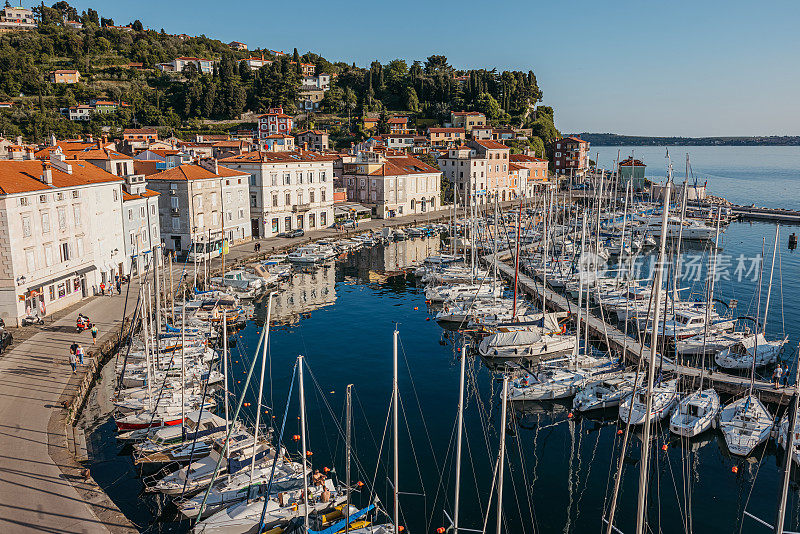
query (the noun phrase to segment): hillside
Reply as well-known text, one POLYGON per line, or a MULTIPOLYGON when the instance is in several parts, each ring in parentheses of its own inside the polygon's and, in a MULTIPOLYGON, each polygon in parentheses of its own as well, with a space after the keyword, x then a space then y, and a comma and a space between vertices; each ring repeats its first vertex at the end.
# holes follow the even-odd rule
MULTIPOLYGON (((282 106, 288 114, 297 114, 298 93, 302 82, 299 63, 313 63, 318 71, 333 75, 331 89, 326 92, 320 111, 336 118, 338 139, 344 142, 364 137, 353 118, 369 113, 383 116, 395 112, 407 112, 419 126, 443 122, 452 110, 480 110, 495 124, 511 124, 535 129, 531 144, 540 152, 546 141, 559 135, 553 124, 553 109, 539 105, 542 95, 533 71, 459 70, 448 64, 447 58, 438 54, 410 64, 400 58, 385 64, 375 61, 366 69, 344 61, 331 62, 314 52, 286 54, 265 50, 235 51, 221 41, 204 36, 178 36, 142 27, 138 20, 122 28, 92 9, 79 13, 64 1, 34 8, 40 26, 34 31, 0 34, 0 101, 13 101, 15 107, 0 112, 0 128, 6 137, 21 135, 31 141, 40 141, 52 132, 61 138, 88 133, 114 132, 127 126, 156 126, 170 132, 193 131, 204 128, 205 121, 241 122, 243 112, 261 113, 270 107, 282 106), (95 114, 86 122, 67 121, 59 110, 94 100, 103 99, 129 104, 115 113, 95 114), (181 73, 159 71, 156 66, 182 56, 214 59, 213 73, 202 74, 192 70, 181 73), (48 73, 55 69, 77 69, 81 74, 80 84, 50 84, 48 73), (274 63, 252 71, 242 59, 262 56, 274 63), (64 20, 81 21, 83 29, 66 27, 64 20)), ((314 126, 315 116, 300 121, 301 126, 314 126)))

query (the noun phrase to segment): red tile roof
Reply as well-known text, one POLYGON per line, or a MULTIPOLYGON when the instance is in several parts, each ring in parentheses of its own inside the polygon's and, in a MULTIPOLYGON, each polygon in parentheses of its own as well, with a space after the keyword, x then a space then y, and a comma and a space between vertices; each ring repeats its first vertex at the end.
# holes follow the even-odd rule
POLYGON ((509 147, 501 143, 491 140, 473 140, 473 142, 487 149, 503 149, 510 150, 509 147))
POLYGON ((629 158, 626 159, 619 163, 620 166, 639 166, 644 167, 646 166, 641 160, 629 158))
POLYGON ((218 174, 215 174, 211 171, 199 165, 191 164, 184 164, 161 172, 148 177, 149 180, 158 180, 175 181, 209 179, 224 177, 232 177, 249 176, 249 174, 224 167, 218 167, 218 174))
POLYGON ((388 157, 386 162, 377 170, 370 173, 373 176, 399 176, 411 174, 421 174, 440 173, 437 169, 413 157, 404 156, 402 157, 388 157))
POLYGON ((143 129, 127 129, 123 130, 123 135, 128 134, 157 134, 157 129, 145 128, 143 129))
POLYGON ((140 199, 147 198, 161 195, 158 192, 146 189, 144 193, 140 194, 131 194, 127 192, 123 191, 122 197, 123 201, 130 201, 140 199))
POLYGON ((43 162, 34 160, 22 161, 12 161, 0 161, 0 194, 4 195, 46 190, 92 184, 121 181, 119 177, 113 175, 88 162, 74 161, 67 162, 72 168, 72 174, 61 171, 48 163, 44 163, 51 169, 53 186, 47 185, 40 180, 43 169, 43 162))
POLYGON ((392 117, 387 120, 387 124, 407 124, 409 118, 405 117, 392 117))
POLYGON ((433 127, 428 129, 428 133, 459 133, 464 134, 465 130, 462 128, 441 128, 437 127, 435 128, 433 127))
POLYGON ((540 158, 523 154, 510 154, 509 158, 511 162, 527 162, 546 163, 547 160, 540 158))
POLYGON ((285 163, 331 161, 339 160, 339 156, 334 154, 323 154, 316 152, 302 151, 269 152, 261 151, 255 151, 220 159, 219 163, 285 163))

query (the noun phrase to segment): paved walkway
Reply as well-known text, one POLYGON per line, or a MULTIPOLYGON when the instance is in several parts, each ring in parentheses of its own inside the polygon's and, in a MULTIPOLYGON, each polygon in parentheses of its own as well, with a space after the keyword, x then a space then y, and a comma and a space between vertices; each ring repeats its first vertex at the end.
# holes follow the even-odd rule
MULTIPOLYGON (((76 390, 81 373, 73 375, 69 365, 69 345, 74 341, 80 342, 86 349, 91 348, 90 332, 76 333, 74 324, 79 310, 97 322, 101 338, 119 325, 126 296, 124 290, 121 296, 94 297, 77 306, 55 322, 41 327, 41 331, 14 346, 0 357, 0 532, 50 532, 54 533, 115 532, 130 530, 130 525, 114 506, 102 503, 107 500, 92 481, 84 482, 80 470, 66 447, 63 424, 59 417, 61 400, 76 390)), ((129 312, 135 303, 137 294, 131 290, 129 312)))

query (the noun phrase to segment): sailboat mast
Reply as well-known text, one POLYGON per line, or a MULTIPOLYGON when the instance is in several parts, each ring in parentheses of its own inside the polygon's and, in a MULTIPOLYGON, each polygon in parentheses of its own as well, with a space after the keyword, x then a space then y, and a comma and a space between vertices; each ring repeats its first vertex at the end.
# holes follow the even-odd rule
POLYGON ((762 328, 762 332, 766 334, 766 327, 769 308, 775 263, 777 249, 778 247, 780 225, 778 224, 776 227, 775 240, 773 249, 773 253, 771 263, 770 278, 765 305, 763 323, 762 328))
MULTIPOLYGON (((583 279, 584 277, 580 271, 581 267, 579 264, 578 281, 578 298, 576 324, 576 340, 574 353, 577 357, 580 348, 581 326, 582 297, 583 295, 583 279)), ((583 213, 582 229, 581 234, 581 248, 579 260, 584 257, 585 251, 586 230, 587 224, 587 214, 585 209, 583 213)), ((588 288, 587 290, 587 301, 588 299, 588 288)), ((587 279, 587 286, 588 284, 588 277, 587 279)))
POLYGON ((760 267, 759 272, 757 294, 756 325, 754 336, 754 342, 753 355, 751 369, 751 376, 748 396, 751 396, 753 392, 755 377, 756 358, 758 347, 758 330, 760 325, 761 319, 760 315, 761 311, 761 298, 763 275, 763 260, 765 248, 765 238, 762 237, 762 245, 760 267))
MULTIPOLYGON (((267 312, 266 321, 264 327, 264 339, 262 348, 261 371, 259 383, 258 398, 256 409, 256 415, 254 431, 254 447, 257 445, 261 411, 263 394, 264 380, 266 365, 270 323, 271 319, 272 299, 274 292, 268 294, 267 312)), ((256 460, 256 454, 254 454, 251 461, 250 474, 250 484, 252 489, 252 484, 256 460)), ((250 496, 248 489, 248 500, 250 496)))
POLYGON ((393 514, 394 532, 399 532, 399 441, 398 437, 399 431, 399 401, 398 378, 398 331, 396 327, 393 334, 393 389, 392 396, 393 418, 393 514))
POLYGON ((303 495, 304 521, 305 531, 308 532, 309 523, 308 520, 308 480, 306 432, 306 413, 304 393, 304 372, 303 365, 304 359, 302 355, 298 355, 298 361, 299 383, 300 409, 301 429, 302 467, 303 465, 303 495))
POLYGON ((498 462, 498 482, 497 503, 496 534, 501 534, 502 524, 503 485, 504 472, 505 452, 506 428, 507 408, 508 386, 509 380, 508 375, 504 375, 503 384, 501 418, 500 424, 501 428, 499 457, 498 462))
POLYGON ((454 505, 453 528, 453 534, 458 534, 460 498, 461 460, 462 452, 463 420, 464 406, 465 365, 467 345, 465 341, 461 351, 461 357, 459 387, 458 418, 456 452, 455 483, 454 505))
POLYGON ((145 345, 145 356, 147 389, 148 401, 149 406, 152 407, 152 387, 153 373, 151 367, 150 340, 149 329, 150 299, 150 290, 149 283, 146 283, 145 288, 147 295, 146 302, 143 302, 144 313, 143 316, 143 326, 145 345))
MULTIPOLYGON (((185 301, 185 292, 184 295, 184 303, 182 307, 181 341, 181 410, 182 432, 182 436, 185 436, 186 430, 185 407, 185 343, 185 310, 186 306, 185 301)), ((198 426, 200 422, 198 418, 198 426)))
MULTIPOLYGON (((227 328, 227 314, 225 309, 223 309, 223 352, 222 356, 223 364, 224 386, 224 401, 225 423, 225 428, 226 436, 229 435, 229 414, 228 371, 228 351, 227 328)), ((226 458, 228 449, 230 448, 226 447, 226 458)))
POLYGON ((518 315, 516 313, 517 307, 518 279, 519 269, 519 256, 520 252, 521 230, 522 208, 522 200, 520 203, 518 214, 516 242, 515 261, 514 283, 513 300, 513 311, 512 315, 514 318, 518 315))
POLYGON ((546 313, 546 284, 549 242, 548 238, 549 232, 549 221, 550 195, 546 195, 544 207, 542 215, 543 223, 543 237, 542 260, 542 314, 546 313))
POLYGON ((352 428, 352 390, 353 384, 348 384, 346 388, 346 457, 345 476, 346 500, 347 520, 345 526, 345 533, 349 532, 349 528, 350 520, 349 520, 351 500, 351 492, 350 488, 351 480, 351 450, 352 428))
POLYGON ((646 527, 647 489, 649 470, 649 462, 651 431, 651 417, 653 398, 653 388, 658 340, 658 320, 660 312, 662 289, 663 265, 665 257, 666 241, 668 224, 670 194, 672 186, 672 170, 670 165, 668 178, 664 192, 664 197, 661 232, 659 252, 653 284, 653 288, 655 300, 650 349, 648 365, 646 407, 643 432, 643 444, 640 465, 636 527, 636 534, 644 534, 646 527))
POLYGON ((708 297, 706 308, 703 343, 700 372, 700 382, 699 389, 702 390, 703 388, 705 365, 706 347, 707 338, 709 330, 709 325, 711 318, 711 312, 713 308, 713 298, 715 285, 716 269, 719 241, 719 236, 721 213, 721 208, 718 208, 717 217, 715 229, 714 255, 710 267, 710 273, 708 297))
POLYGON ((787 421, 788 425, 787 432, 785 462, 781 490, 781 497, 779 503, 775 525, 775 534, 783 534, 783 528, 785 520, 785 513, 792 462, 794 455, 794 447, 795 427, 797 423, 798 409, 800 402, 800 343, 798 343, 798 360, 795 365, 796 369, 795 376, 795 387, 793 403, 793 408, 791 411, 791 416, 787 416, 787 421))

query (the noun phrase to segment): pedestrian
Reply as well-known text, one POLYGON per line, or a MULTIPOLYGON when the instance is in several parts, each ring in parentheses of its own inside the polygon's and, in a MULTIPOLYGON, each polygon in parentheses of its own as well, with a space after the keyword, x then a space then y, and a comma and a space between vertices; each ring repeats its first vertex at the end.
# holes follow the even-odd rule
POLYGON ((777 389, 779 387, 782 373, 782 369, 780 365, 777 365, 773 372, 773 375, 774 389, 777 389))
POLYGON ((116 284, 116 288, 119 295, 121 295, 121 283, 119 279, 117 279, 116 284))
POLYGON ((785 363, 783 367, 782 380, 783 386, 786 387, 788 386, 789 372, 789 367, 788 363, 785 363))
POLYGON ((76 352, 78 346, 77 343, 73 342, 70 346, 70 353, 74 355, 76 352))
POLYGON ((74 373, 76 373, 76 357, 75 353, 71 352, 70 353, 69 358, 69 362, 71 366, 73 374, 74 373))
POLYGON ((105 283, 103 282, 101 282, 100 287, 100 293, 101 295, 105 295, 105 283))
POLYGON ((97 326, 93 324, 91 330, 92 340, 92 344, 95 345, 96 343, 97 336, 98 332, 98 330, 97 326))
POLYGON ((78 363, 81 365, 84 365, 84 350, 80 344, 78 343, 76 350, 76 355, 78 359, 78 363))

